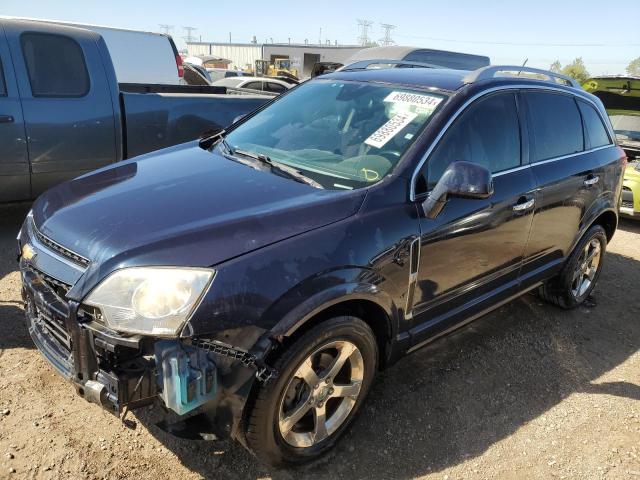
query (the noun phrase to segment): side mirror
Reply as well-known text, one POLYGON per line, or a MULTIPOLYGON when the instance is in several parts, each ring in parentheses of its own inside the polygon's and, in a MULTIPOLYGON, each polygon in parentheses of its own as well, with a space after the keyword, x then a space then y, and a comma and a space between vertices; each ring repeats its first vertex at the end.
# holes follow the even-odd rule
POLYGON ((493 193, 493 182, 491 172, 481 165, 469 162, 460 161, 451 163, 446 170, 432 191, 427 199, 423 203, 422 205, 426 218, 433 219, 437 217, 450 197, 474 199, 485 199, 490 197, 493 193))

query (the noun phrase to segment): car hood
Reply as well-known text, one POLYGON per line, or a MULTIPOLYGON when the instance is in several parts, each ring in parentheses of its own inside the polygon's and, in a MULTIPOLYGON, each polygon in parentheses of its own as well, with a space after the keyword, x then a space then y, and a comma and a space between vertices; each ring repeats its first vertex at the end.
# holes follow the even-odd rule
POLYGON ((44 193, 34 204, 33 214, 36 227, 53 241, 91 260, 91 269, 100 269, 100 277, 117 268, 136 265, 212 266, 239 255, 340 220, 356 213, 364 199, 365 191, 335 191, 318 189, 266 171, 260 171, 225 158, 219 154, 201 149, 195 141, 101 169, 58 186, 44 193))

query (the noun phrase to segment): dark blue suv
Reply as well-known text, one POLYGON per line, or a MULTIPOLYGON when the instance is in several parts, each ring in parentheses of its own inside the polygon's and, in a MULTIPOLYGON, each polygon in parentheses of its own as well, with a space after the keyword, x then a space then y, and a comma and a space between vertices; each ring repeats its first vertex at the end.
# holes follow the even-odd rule
POLYGON ((361 407, 377 371, 392 364, 402 356, 531 290, 558 307, 573 308, 588 298, 601 272, 606 246, 616 229, 625 160, 600 101, 563 76, 517 67, 488 67, 472 72, 427 68, 349 69, 306 82, 219 133, 92 172, 46 192, 35 203, 19 234, 20 263, 29 332, 40 351, 88 399, 116 414, 153 402, 164 406, 170 414, 162 426, 178 435, 227 431, 264 461, 276 464, 298 463, 320 455, 335 443, 361 407))

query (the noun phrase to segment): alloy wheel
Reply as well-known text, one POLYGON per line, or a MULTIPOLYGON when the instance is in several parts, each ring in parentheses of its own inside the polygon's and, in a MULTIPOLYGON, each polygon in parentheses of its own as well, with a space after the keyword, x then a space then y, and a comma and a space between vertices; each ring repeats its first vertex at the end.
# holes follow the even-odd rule
POLYGON ((303 361, 293 375, 285 389, 280 403, 278 425, 281 436, 290 445, 296 447, 311 447, 331 436, 347 419, 359 396, 364 376, 364 364, 361 352, 354 344, 348 341, 334 341, 318 348, 303 361))
POLYGON ((580 256, 572 279, 571 290, 574 297, 577 298, 584 296, 592 284, 600 264, 601 252, 601 245, 599 239, 595 238, 586 244, 580 256))

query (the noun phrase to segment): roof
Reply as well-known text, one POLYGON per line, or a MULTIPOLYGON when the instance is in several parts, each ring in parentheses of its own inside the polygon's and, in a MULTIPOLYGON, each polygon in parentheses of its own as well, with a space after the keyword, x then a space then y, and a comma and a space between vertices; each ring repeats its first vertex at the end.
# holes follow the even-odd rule
POLYGON ((356 81, 389 83, 408 86, 421 87, 433 87, 440 90, 455 91, 465 84, 464 79, 469 73, 468 71, 447 69, 421 68, 391 68, 389 69, 372 69, 334 72, 317 78, 322 79, 352 80, 356 81))

